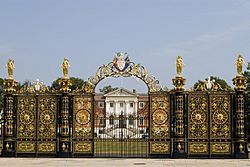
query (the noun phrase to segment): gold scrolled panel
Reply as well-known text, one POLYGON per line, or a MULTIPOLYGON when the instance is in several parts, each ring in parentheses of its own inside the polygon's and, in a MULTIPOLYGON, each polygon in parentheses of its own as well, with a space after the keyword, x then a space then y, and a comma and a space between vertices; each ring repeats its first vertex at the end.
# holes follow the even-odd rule
POLYGON ((210 147, 212 155, 213 154, 230 154, 231 152, 231 143, 229 142, 213 142, 210 147))
POLYGON ((57 104, 57 100, 55 96, 40 96, 38 100, 38 119, 37 132, 38 138, 47 139, 55 139, 56 137, 56 120, 57 104))
POLYGON ((189 142, 188 145, 188 150, 189 154, 208 154, 209 150, 208 143, 206 142, 189 142))
POLYGON ((231 138, 231 109, 230 96, 228 95, 211 95, 210 98, 210 119, 211 117, 210 126, 210 137, 213 139, 224 139, 231 138))
POLYGON ((35 148, 36 144, 35 142, 25 141, 17 141, 17 147, 16 145, 17 149, 17 153, 34 153, 36 152, 35 148))
POLYGON ((73 121, 73 134, 74 138, 87 139, 93 138, 92 137, 93 132, 92 125, 92 108, 92 99, 91 97, 81 96, 75 96, 74 98, 74 102, 73 121))
POLYGON ((206 94, 190 94, 188 98, 188 138, 193 139, 207 139, 208 137, 209 132, 208 107, 208 98, 206 94))
POLYGON ((38 142, 38 152, 43 153, 56 152, 56 142, 38 142))
POLYGON ((73 149, 74 153, 92 153, 92 150, 93 146, 92 142, 80 141, 76 141, 78 142, 74 142, 73 145, 73 149))
POLYGON ((36 101, 35 96, 20 96, 18 97, 17 116, 17 138, 35 138, 36 134, 36 101))
POLYGON ((150 142, 150 153, 153 154, 169 154, 170 152, 170 142, 150 142))
POLYGON ((151 99, 151 108, 150 113, 151 117, 150 118, 152 123, 151 124, 151 134, 152 138, 159 139, 163 138, 165 139, 169 139, 170 137, 170 112, 169 95, 164 95, 159 96, 152 96, 151 99))

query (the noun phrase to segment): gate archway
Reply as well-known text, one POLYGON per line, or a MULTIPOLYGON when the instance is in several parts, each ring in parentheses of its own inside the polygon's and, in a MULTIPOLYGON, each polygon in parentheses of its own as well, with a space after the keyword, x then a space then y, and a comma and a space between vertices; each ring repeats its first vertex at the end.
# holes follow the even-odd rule
POLYGON ((134 77, 143 81, 147 86, 148 90, 147 94, 141 95, 140 96, 134 92, 131 92, 126 89, 122 88, 106 94, 101 98, 98 96, 93 97, 94 101, 93 109, 94 127, 93 133, 94 135, 94 143, 93 141, 94 149, 94 156, 99 157, 148 157, 151 151, 150 143, 155 148, 156 143, 150 142, 151 136, 155 135, 156 129, 155 127, 158 127, 157 131, 161 132, 168 131, 169 123, 169 105, 164 103, 168 102, 167 97, 169 96, 163 95, 164 91, 159 82, 153 75, 149 74, 146 68, 140 64, 132 63, 126 53, 116 53, 116 54, 112 62, 105 64, 98 68, 94 76, 90 77, 88 81, 91 89, 90 92, 95 92, 95 88, 101 81, 110 77, 118 78, 119 77, 134 77), (156 116, 159 111, 165 122, 161 123, 162 125, 156 125, 156 116), (160 98, 157 97, 160 91, 162 94, 160 98), (158 105, 160 100, 165 105, 158 105), (151 101, 155 105, 150 108, 151 101), (151 121, 153 126, 149 126, 151 121), (151 129, 155 131, 151 133, 151 129), (155 117, 152 117, 153 113, 155 117), (104 99, 106 100, 99 100, 104 99))

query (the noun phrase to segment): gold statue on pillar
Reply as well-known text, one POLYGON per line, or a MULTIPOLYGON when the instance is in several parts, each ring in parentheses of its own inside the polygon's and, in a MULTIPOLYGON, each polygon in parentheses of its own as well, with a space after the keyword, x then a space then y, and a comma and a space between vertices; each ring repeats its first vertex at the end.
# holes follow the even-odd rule
POLYGON ((239 55, 236 62, 237 70, 237 74, 238 76, 242 76, 243 72, 242 71, 243 66, 245 63, 243 57, 240 55, 239 55))
POLYGON ((183 61, 181 56, 178 56, 176 62, 177 76, 180 77, 181 77, 182 69, 184 66, 183 61))
POLYGON ((63 71, 64 79, 69 79, 69 72, 68 71, 70 70, 68 70, 70 66, 69 61, 67 58, 64 58, 64 60, 61 67, 62 67, 63 71))
POLYGON ((10 59, 9 59, 7 64, 9 79, 12 80, 13 80, 13 72, 15 67, 14 66, 14 60, 10 59))

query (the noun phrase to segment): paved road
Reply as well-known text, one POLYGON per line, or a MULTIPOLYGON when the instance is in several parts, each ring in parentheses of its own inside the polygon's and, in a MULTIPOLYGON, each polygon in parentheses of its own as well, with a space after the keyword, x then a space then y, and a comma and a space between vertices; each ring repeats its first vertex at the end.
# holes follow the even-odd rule
POLYGON ((237 167, 235 166, 244 167, 250 167, 250 159, 245 159, 241 160, 233 159, 222 160, 212 159, 206 160, 208 159, 93 159, 95 158, 89 159, 79 159, 73 158, 75 159, 47 158, 0 158, 0 167, 34 167, 32 166, 39 167, 95 167, 167 167, 171 166, 180 167, 237 167))

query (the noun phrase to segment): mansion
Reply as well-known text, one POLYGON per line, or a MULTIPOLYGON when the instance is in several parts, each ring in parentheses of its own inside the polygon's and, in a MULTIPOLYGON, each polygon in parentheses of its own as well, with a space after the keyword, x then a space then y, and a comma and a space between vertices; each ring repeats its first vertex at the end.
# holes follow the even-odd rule
POLYGON ((120 88, 106 94, 96 94, 95 99, 95 105, 94 109, 95 115, 95 137, 100 138, 145 138, 149 136, 147 130, 148 124, 149 100, 148 94, 138 94, 134 89, 132 92, 124 88, 120 88))

